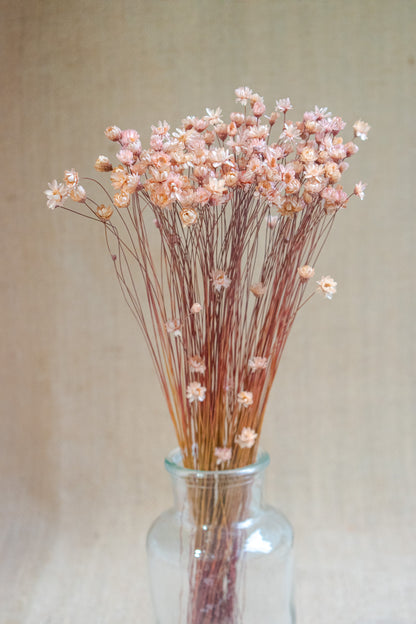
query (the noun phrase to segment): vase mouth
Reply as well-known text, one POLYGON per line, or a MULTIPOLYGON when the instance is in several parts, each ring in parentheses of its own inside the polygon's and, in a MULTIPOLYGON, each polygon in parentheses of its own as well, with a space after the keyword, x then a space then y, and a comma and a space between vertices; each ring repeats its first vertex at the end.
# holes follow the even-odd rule
POLYGON ((185 477, 192 476, 196 478, 205 478, 208 476, 214 476, 218 475, 227 476, 249 476, 264 471, 270 462, 270 455, 260 447, 255 462, 238 468, 215 470, 204 470, 187 468, 182 465, 183 458, 181 450, 178 446, 168 454, 164 461, 166 470, 171 474, 178 477, 185 477))

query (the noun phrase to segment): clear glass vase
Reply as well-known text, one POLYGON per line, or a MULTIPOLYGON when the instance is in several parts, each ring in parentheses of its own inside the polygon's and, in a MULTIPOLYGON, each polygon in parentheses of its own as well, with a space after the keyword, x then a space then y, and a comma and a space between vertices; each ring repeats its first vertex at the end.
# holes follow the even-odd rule
POLYGON ((181 464, 181 453, 177 449, 166 458, 165 465, 172 478, 174 497, 174 507, 161 514, 150 528, 147 539, 148 561, 152 596, 157 624, 293 624, 295 620, 293 601, 293 531, 287 519, 274 508, 264 505, 262 499, 264 472, 269 463, 269 454, 259 451, 256 463, 238 469, 215 471, 200 471, 184 468, 181 464))

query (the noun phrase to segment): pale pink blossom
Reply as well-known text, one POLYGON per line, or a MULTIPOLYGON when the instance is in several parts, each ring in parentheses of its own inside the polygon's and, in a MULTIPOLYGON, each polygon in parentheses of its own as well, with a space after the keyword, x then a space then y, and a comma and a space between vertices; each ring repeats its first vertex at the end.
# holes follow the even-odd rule
POLYGON ((180 218, 182 223, 184 227, 188 227, 192 225, 197 221, 198 215, 196 211, 193 208, 189 207, 188 208, 184 208, 180 213, 180 218))
POLYGON ((106 137, 112 141, 118 141, 120 140, 122 136, 122 132, 120 128, 116 126, 111 126, 106 128, 105 133, 106 137))
POLYGON ((113 188, 118 189, 122 188, 125 183, 126 183, 128 175, 128 171, 123 167, 119 164, 112 172, 110 178, 113 188))
POLYGON ((268 362, 268 358, 267 358, 260 356, 253 356, 249 361, 249 368, 250 368, 252 372, 254 372, 258 370, 263 370, 267 368, 268 362))
POLYGON ((280 139, 285 143, 294 144, 301 139, 300 132, 298 128, 292 123, 288 122, 289 123, 285 123, 283 131, 280 136, 280 139))
POLYGON ((197 381, 193 381, 187 386, 186 393, 186 397, 191 404, 195 401, 203 402, 205 400, 206 392, 206 388, 197 381))
POLYGON ((102 172, 107 172, 112 170, 113 168, 111 163, 110 162, 108 157, 104 155, 99 155, 95 163, 94 167, 97 171, 102 172))
POLYGON ((80 203, 84 202, 86 198, 86 192, 83 186, 82 186, 78 184, 70 189, 70 196, 72 200, 77 202, 80 203))
POLYGON ((191 306, 190 312, 191 311, 192 314, 197 314, 201 312, 202 311, 202 307, 200 303, 196 302, 191 306))
POLYGON ((364 192, 366 188, 367 184, 364 183, 360 181, 354 187, 354 194, 359 197, 360 200, 363 200, 364 198, 365 193, 364 192))
POLYGON ((236 436, 235 441, 241 448, 252 448, 254 445, 258 436, 258 434, 252 428, 248 427, 243 427, 243 428, 240 434, 236 436))
POLYGON ((283 98, 276 101, 276 110, 285 113, 293 108, 289 98, 283 98))
POLYGON ((253 394, 249 391, 248 391, 243 390, 238 393, 237 398, 238 403, 242 406, 247 408, 248 407, 253 404, 253 394))
POLYGON ((220 109, 219 106, 216 110, 212 109, 206 108, 207 115, 205 118, 210 124, 214 126, 222 123, 221 117, 222 113, 221 107, 220 109))
POLYGON ((337 284, 330 276, 326 276, 321 278, 317 283, 320 291, 324 294, 326 298, 331 299, 336 292, 336 288, 337 284))
POLYGON ((214 453, 215 457, 217 457, 217 465, 219 465, 227 462, 231 459, 232 455, 232 451, 231 448, 223 447, 216 447, 214 453))
POLYGON ((177 337, 181 336, 181 323, 180 319, 171 319, 171 320, 166 321, 165 326, 167 333, 171 334, 175 337, 177 337))
POLYGON ((227 277, 227 276, 223 270, 219 269, 212 271, 212 280, 214 287, 217 291, 221 291, 221 288, 227 289, 230 285, 231 283, 231 279, 227 277))
POLYGON ((97 214, 101 219, 105 221, 110 219, 113 213, 113 209, 111 206, 102 204, 101 205, 97 207, 97 214))
POLYGON ((117 193, 116 192, 113 198, 113 202, 117 208, 126 208, 129 206, 130 202, 130 194, 126 191, 122 190, 117 193))
POLYGON ((314 276, 315 272, 314 268, 308 265, 303 265, 297 269, 299 275, 301 279, 308 280, 312 278, 314 276))
POLYGON ((258 298, 262 297, 266 292, 266 288, 264 284, 262 282, 258 282, 258 283, 253 284, 250 286, 250 290, 254 296, 258 298))
POLYGON ((243 106, 247 105, 248 101, 251 101, 251 96, 252 98, 253 93, 251 89, 247 87, 240 87, 235 90, 236 100, 236 102, 240 102, 243 106))
POLYGON ((64 171, 64 181, 66 185, 66 186, 71 187, 76 186, 79 182, 79 176, 77 172, 73 169, 69 170, 64 171))
POLYGON ((49 189, 43 192, 47 198, 47 207, 52 210, 56 208, 57 205, 62 205, 64 201, 68 194, 68 188, 62 183, 58 183, 57 180, 54 180, 50 183, 48 183, 49 189))
POLYGON ((129 166, 135 163, 136 158, 133 152, 129 149, 121 149, 116 155, 117 159, 123 164, 129 166))
POLYGON ((190 368, 193 372, 202 373, 202 374, 206 371, 206 366, 202 358, 198 355, 194 355, 188 359, 188 361, 190 368))
POLYGON ((264 113, 266 109, 266 108, 262 100, 262 99, 254 102, 252 106, 253 115, 257 117, 261 117, 264 113))
POLYGON ((122 131, 121 139, 121 143, 123 147, 129 150, 137 156, 141 151, 141 144, 140 140, 139 135, 136 130, 130 129, 122 131))
POLYGON ((356 121, 353 126, 354 132, 354 136, 361 138, 364 142, 368 138, 367 134, 371 128, 368 123, 365 122, 360 119, 360 120, 356 121))

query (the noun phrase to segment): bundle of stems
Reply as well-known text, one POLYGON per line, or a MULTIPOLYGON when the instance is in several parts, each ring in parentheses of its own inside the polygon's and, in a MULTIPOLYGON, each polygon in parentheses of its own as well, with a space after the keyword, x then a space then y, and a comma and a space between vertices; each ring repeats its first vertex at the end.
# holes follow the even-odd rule
MULTIPOLYGON (((359 150, 355 139, 365 140, 370 126, 360 119, 353 126, 353 137, 345 143, 340 135, 346 124, 322 107, 306 112, 300 122, 289 121, 290 99, 280 99, 268 117, 262 96, 243 86, 235 92, 243 111, 231 113, 228 122, 221 120, 222 110, 206 109, 206 116, 185 118, 174 133, 165 121, 153 126, 149 148, 143 150, 138 132, 110 126, 104 134, 119 146, 115 168, 108 157, 100 154, 94 168, 109 175, 114 194, 94 179, 96 196, 88 196, 75 169, 66 171, 62 182, 53 181, 46 192, 49 208, 61 207, 93 220, 103 227, 108 250, 123 294, 144 335, 177 436, 185 468, 218 472, 247 465, 255 460, 267 402, 288 335, 298 311, 318 290, 329 299, 336 292, 336 282, 329 276, 314 280, 314 267, 339 211, 345 209, 352 194, 363 199, 365 185, 358 181, 349 196, 339 183, 349 158, 359 150), (79 207, 65 205, 70 197, 79 207)), ((187 624, 237 623, 238 619, 236 574, 241 548, 231 529, 250 500, 245 487, 240 494, 222 488, 190 490, 190 500, 197 529, 192 549, 201 555, 190 562, 190 596, 187 624), (216 530, 207 536, 199 527, 214 525, 216 530)))

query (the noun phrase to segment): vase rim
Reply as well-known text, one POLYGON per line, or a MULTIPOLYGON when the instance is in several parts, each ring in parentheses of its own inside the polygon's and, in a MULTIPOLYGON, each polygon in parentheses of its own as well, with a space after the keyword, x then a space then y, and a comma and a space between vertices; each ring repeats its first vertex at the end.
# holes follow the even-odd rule
POLYGON ((209 476, 221 475, 226 476, 234 476, 251 475, 265 470, 270 462, 270 457, 269 453, 261 448, 259 448, 255 462, 238 468, 219 470, 204 470, 187 468, 181 465, 182 459, 182 454, 181 450, 178 446, 168 454, 164 461, 166 470, 171 474, 177 476, 193 476, 197 478, 203 478, 209 476))

